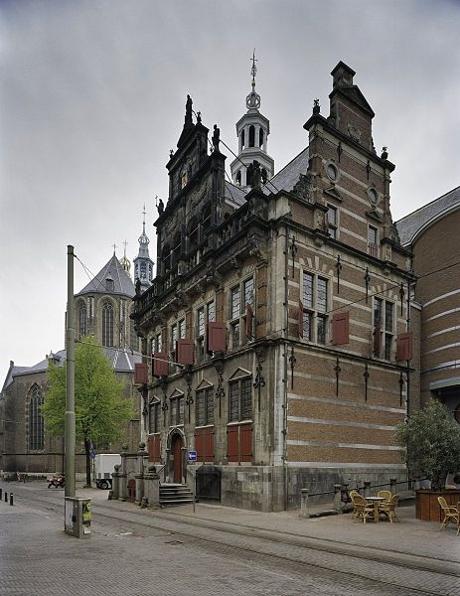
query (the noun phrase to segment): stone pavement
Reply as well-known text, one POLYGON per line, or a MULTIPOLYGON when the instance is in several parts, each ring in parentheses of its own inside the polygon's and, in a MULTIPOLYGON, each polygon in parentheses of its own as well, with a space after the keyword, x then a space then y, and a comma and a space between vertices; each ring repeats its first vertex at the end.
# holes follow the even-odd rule
POLYGON ((443 596, 460 594, 460 569, 458 565, 460 537, 456 540, 455 531, 440 533, 436 524, 426 524, 412 519, 413 512, 408 508, 402 512, 400 524, 361 524, 353 522, 350 515, 301 520, 293 513, 263 514, 197 503, 195 515, 188 506, 152 512, 140 509, 132 504, 106 500, 107 491, 81 491, 81 496, 92 496, 94 513, 93 536, 87 541, 65 536, 62 531, 62 491, 53 491, 38 483, 14 487, 12 482, 8 488, 14 490, 17 496, 15 508, 0 503, 0 595, 111 594, 141 595, 146 594, 255 594, 288 596, 297 594, 392 595, 438 594, 443 596), (361 556, 360 551, 369 555, 382 553, 381 561, 361 556), (376 541, 383 546, 376 549, 376 541))

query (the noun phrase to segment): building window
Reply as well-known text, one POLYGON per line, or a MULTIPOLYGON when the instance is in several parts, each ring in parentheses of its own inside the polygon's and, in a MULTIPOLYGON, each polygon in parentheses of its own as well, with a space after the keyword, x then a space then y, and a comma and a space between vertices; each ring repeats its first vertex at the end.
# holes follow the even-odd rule
POLYGON ((175 394, 170 399, 170 425, 175 426, 184 424, 185 403, 183 394, 175 394))
POLYGON ((178 331, 179 339, 184 339, 186 335, 186 332, 185 319, 181 319, 178 323, 178 331))
POLYGON ((113 347, 113 322, 114 318, 113 307, 111 303, 107 302, 102 306, 102 345, 106 347, 113 347))
POLYGON ((241 132, 241 149, 243 150, 245 147, 245 133, 244 128, 241 132))
POLYGON ((202 389, 196 392, 196 417, 195 426, 201 426, 214 424, 214 395, 213 388, 209 387, 209 388, 202 389))
POLYGON ((393 348, 394 328, 394 303, 378 298, 374 298, 373 322, 374 332, 374 355, 379 357, 381 355, 383 347, 383 358, 386 360, 391 360, 393 348))
POLYGON ((142 261, 140 264, 140 279, 142 280, 146 280, 147 278, 147 265, 145 261, 142 261))
POLYGON ((338 235, 338 209, 334 205, 328 204, 327 206, 328 210, 326 215, 328 228, 329 233, 332 238, 337 239, 338 235))
POLYGON ((85 304, 80 302, 78 314, 79 330, 79 336, 80 338, 86 335, 87 335, 87 309, 85 304))
POLYGON ((89 319, 92 320, 94 317, 94 298, 95 297, 91 296, 87 298, 87 314, 89 319))
POLYGON ((259 147, 263 147, 264 141, 264 132, 262 128, 260 128, 259 131, 259 147))
POLYGON ((249 304, 254 311, 255 305, 255 290, 253 276, 243 281, 241 284, 231 288, 230 293, 229 313, 230 317, 230 332, 231 346, 233 349, 238 347, 242 341, 248 339, 241 334, 241 329, 244 328, 244 322, 246 314, 246 306, 249 304))
POLYGON ((106 278, 106 290, 109 292, 113 292, 114 290, 114 281, 111 277, 107 277, 109 278, 106 278))
POLYGON ((182 189, 187 185, 188 179, 188 175, 187 171, 184 171, 181 175, 181 189, 182 189))
POLYGON ((303 289, 302 293, 303 303, 303 339, 321 344, 326 344, 327 338, 328 285, 328 280, 322 277, 316 276, 308 272, 304 272, 303 277, 303 289))
POLYGON ((139 342, 136 330, 134 321, 131 321, 130 326, 130 346, 132 350, 138 351, 139 349, 139 342))
POLYGON ((379 256, 378 243, 378 231, 376 227, 369 225, 368 230, 368 253, 372 256, 377 257, 379 256))
POLYGON ((157 353, 162 351, 162 336, 161 332, 156 334, 152 341, 152 351, 153 353, 157 353))
POLYGON ((160 401, 155 397, 149 404, 149 433, 155 433, 159 432, 160 428, 160 410, 161 406, 160 401))
POLYGON ((252 377, 247 377, 240 380, 229 382, 229 402, 228 406, 229 422, 236 422, 246 420, 251 420, 252 416, 252 377))
POLYGON ((170 365, 170 371, 173 375, 173 373, 177 372, 177 366, 172 363, 176 361, 176 343, 178 339, 178 323, 176 323, 171 326, 170 331, 170 360, 172 361, 170 365))
POLYGON ((255 143, 255 129, 254 125, 250 125, 249 130, 249 147, 254 147, 255 143))
POLYGON ((29 418, 28 422, 29 432, 29 450, 42 450, 44 447, 44 422, 41 410, 43 403, 43 396, 40 388, 36 385, 34 385, 31 391, 29 406, 29 418))

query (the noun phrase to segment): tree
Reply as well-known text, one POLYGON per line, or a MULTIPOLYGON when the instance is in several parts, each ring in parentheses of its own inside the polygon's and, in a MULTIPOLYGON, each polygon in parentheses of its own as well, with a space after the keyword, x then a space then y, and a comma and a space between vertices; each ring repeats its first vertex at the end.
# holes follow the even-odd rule
POLYGON ((460 425, 456 422, 451 413, 443 404, 436 400, 432 400, 427 406, 414 415, 405 423, 398 425, 397 434, 397 440, 400 445, 406 448, 404 457, 410 474, 413 478, 418 477, 429 478, 432 483, 432 489, 437 490, 444 488, 448 472, 457 472, 460 464, 460 425))
MULTIPOLYGON (((86 478, 87 486, 91 486, 91 472, 90 459, 91 445, 105 444, 119 439, 123 431, 123 426, 133 415, 132 403, 123 396, 125 383, 119 381, 101 347, 93 337, 87 336, 75 348, 75 404, 76 440, 84 442, 86 461, 86 478)), ((66 362, 63 367, 50 362, 48 370, 48 388, 42 408, 46 429, 51 435, 60 436, 64 435, 66 396, 66 362)))

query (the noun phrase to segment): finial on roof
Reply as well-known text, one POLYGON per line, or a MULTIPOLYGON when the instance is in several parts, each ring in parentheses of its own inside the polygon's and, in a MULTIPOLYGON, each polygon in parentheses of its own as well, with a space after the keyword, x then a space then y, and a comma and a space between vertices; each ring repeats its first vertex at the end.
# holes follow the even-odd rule
POLYGON ((252 64, 251 69, 252 82, 251 83, 252 89, 251 93, 247 96, 246 101, 246 105, 248 109, 254 108, 259 109, 261 101, 260 96, 255 90, 255 80, 257 69, 256 62, 258 61, 255 57, 255 48, 251 60, 252 64))
POLYGON ((145 235, 145 218, 146 212, 145 208, 145 204, 144 202, 142 214, 143 214, 143 232, 145 235))
POLYGON ((193 102, 189 94, 187 95, 186 108, 185 121, 184 126, 193 126, 192 113, 192 108, 193 102))
POLYGON ((124 247, 124 253, 122 258, 120 261, 121 264, 123 269, 128 273, 130 273, 131 262, 130 261, 127 257, 126 252, 127 242, 126 239, 123 243, 124 247))
POLYGON ((319 99, 314 99, 313 110, 313 114, 315 115, 320 113, 320 106, 319 99))
POLYGON ((115 257, 116 253, 116 251, 117 245, 115 243, 111 246, 113 246, 113 250, 114 250, 113 254, 115 257))

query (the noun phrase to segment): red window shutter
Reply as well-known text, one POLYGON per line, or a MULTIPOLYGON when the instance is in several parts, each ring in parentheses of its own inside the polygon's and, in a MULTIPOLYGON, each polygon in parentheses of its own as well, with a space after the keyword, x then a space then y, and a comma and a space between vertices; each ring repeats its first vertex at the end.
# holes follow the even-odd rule
POLYGON ((205 458, 207 462, 214 462, 214 427, 206 428, 205 439, 205 458))
POLYGON ((349 343, 349 312, 334 313, 332 320, 332 343, 335 345, 344 345, 349 343))
POLYGON ((376 325, 374 328, 373 335, 373 352, 375 356, 380 356, 381 344, 381 339, 382 333, 380 325, 376 325))
POLYGON ((207 325, 207 348, 208 352, 225 352, 226 346, 226 328, 224 324, 215 322, 209 322, 207 325))
POLYGON ((412 332, 407 332, 397 335, 397 344, 396 357, 397 361, 408 361, 412 359, 412 332))
POLYGON ((197 429, 195 432, 195 449, 197 452, 197 457, 198 461, 205 461, 204 441, 203 440, 203 429, 197 429))
POLYGON ((252 440, 253 430, 252 425, 240 425, 240 443, 241 457, 241 461, 252 461, 252 440))
POLYGON ((137 385, 141 385, 149 383, 148 382, 148 368, 147 364, 143 363, 135 363, 134 379, 134 383, 137 385))
POLYGON ((227 458, 229 462, 235 462, 239 461, 238 446, 238 425, 237 425, 227 427, 227 458))
POLYGON ((179 339, 176 343, 176 354, 177 362, 184 365, 194 365, 194 342, 190 340, 186 339, 179 339))
POLYGON ((161 462, 161 439, 159 435, 149 435, 148 440, 148 458, 150 462, 161 462))
POLYGON ((253 336, 253 319, 254 317, 253 310, 250 304, 247 304, 246 307, 245 331, 245 334, 247 338, 252 338, 253 336))
POLYGON ((153 375, 157 377, 166 376, 168 375, 168 355, 164 352, 158 352, 153 355, 153 375))
POLYGON ((300 338, 303 338, 303 329, 304 331, 303 318, 304 312, 303 305, 301 301, 299 301, 298 316, 298 334, 300 338))

